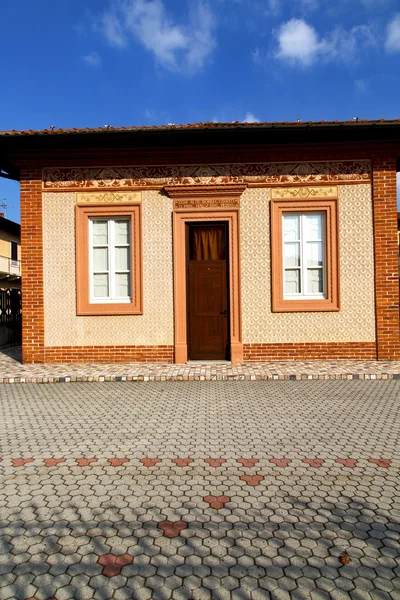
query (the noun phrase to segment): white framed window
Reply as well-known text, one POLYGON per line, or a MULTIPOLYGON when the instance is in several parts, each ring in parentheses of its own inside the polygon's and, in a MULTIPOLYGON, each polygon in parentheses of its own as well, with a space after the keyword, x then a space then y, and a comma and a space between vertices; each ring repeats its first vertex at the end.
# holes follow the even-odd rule
POLYGON ((76 206, 76 227, 75 231, 76 255, 76 302, 77 314, 81 316, 92 315, 143 315, 141 208, 141 203, 123 204, 103 204, 99 205, 88 203, 76 206))
POLYGON ((130 218, 89 218, 89 264, 90 286, 90 303, 131 303, 131 261, 130 218))
POLYGON ((326 287, 326 221, 324 212, 314 212, 308 211, 304 213, 282 213, 282 244, 284 300, 318 300, 327 298, 326 287))

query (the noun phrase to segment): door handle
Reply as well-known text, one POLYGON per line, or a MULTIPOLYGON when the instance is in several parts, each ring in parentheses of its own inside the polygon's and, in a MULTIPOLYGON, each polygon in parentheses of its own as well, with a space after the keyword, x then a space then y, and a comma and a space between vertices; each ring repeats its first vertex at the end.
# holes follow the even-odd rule
POLYGON ((227 310, 225 308, 225 310, 219 313, 219 314, 224 316, 226 319, 227 314, 227 310))

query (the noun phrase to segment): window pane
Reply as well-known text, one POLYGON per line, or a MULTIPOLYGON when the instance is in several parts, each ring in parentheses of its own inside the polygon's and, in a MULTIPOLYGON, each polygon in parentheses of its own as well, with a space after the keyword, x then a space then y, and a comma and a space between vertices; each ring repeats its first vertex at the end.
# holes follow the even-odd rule
POLYGON ((296 241, 300 239, 300 217, 297 215, 283 215, 283 233, 284 241, 296 241))
POLYGON ((129 274, 116 274, 115 279, 116 297, 122 298, 122 297, 126 298, 130 295, 129 288, 129 274))
POLYGON ((129 244, 129 221, 116 221, 115 224, 115 243, 116 245, 125 244, 129 244))
POLYGON ((296 294, 300 293, 301 289, 300 282, 300 270, 296 269, 291 270, 287 269, 285 271, 285 294, 296 294))
POLYGON ((306 245, 306 259, 308 267, 319 266, 323 266, 322 251, 322 242, 308 242, 306 245))
POLYGON ((322 240, 322 214, 306 214, 304 216, 305 236, 307 240, 322 240))
POLYGON ((108 271, 108 248, 93 248, 93 272, 101 272, 108 271))
POLYGON ((104 245, 108 245, 108 221, 93 221, 93 246, 104 245))
POLYGON ((108 285, 108 274, 93 274, 93 290, 95 298, 107 298, 109 294, 108 285))
POLYGON ((294 242, 292 243, 284 243, 284 267, 296 266, 300 266, 300 242, 294 242))
POLYGON ((308 293, 316 294, 323 292, 323 269, 307 269, 307 283, 308 293))
POLYGON ((13 241, 11 241, 11 260, 13 261, 17 261, 18 259, 18 246, 17 242, 13 241))
POLYGON ((129 270, 129 247, 118 248, 118 246, 115 250, 116 271, 125 271, 129 270))

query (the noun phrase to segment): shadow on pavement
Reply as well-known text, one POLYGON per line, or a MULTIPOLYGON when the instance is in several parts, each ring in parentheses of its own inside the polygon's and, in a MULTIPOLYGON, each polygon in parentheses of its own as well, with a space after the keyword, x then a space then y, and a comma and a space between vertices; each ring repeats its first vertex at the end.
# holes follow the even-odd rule
MULTIPOLYGON (((223 600, 230 597, 236 600, 267 598, 307 600, 314 590, 318 598, 333 598, 336 591, 342 593, 341 598, 361 598, 390 599, 400 586, 399 555, 399 519, 392 517, 389 510, 345 496, 324 500, 317 496, 309 503, 292 494, 280 499, 279 505, 252 498, 252 506, 243 498, 236 496, 221 510, 209 509, 205 503, 173 505, 164 511, 156 507, 156 499, 131 508, 129 504, 141 502, 130 489, 125 508, 118 508, 105 496, 87 496, 77 504, 71 501, 63 502, 57 507, 44 488, 36 492, 41 496, 30 502, 21 497, 19 505, 13 498, 12 521, 0 521, 0 598, 23 600, 30 598, 70 598, 75 600, 121 598, 168 600, 223 600), (185 521, 189 525, 175 537, 167 538, 158 524, 167 521, 185 521), (123 566, 111 569, 112 577, 104 574, 105 566, 122 555, 123 566)), ((79 491, 78 481, 68 489, 79 491)))

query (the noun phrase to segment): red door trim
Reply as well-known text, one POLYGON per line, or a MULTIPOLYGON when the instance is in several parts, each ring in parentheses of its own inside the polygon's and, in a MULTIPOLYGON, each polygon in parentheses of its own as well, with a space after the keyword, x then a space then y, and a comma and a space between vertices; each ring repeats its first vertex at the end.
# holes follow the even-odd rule
POLYGON ((239 210, 221 210, 203 211, 192 211, 174 212, 173 219, 173 236, 174 286, 174 337, 175 363, 186 363, 188 359, 187 332, 187 296, 186 249, 185 229, 186 223, 216 221, 224 221, 228 223, 229 246, 229 302, 230 324, 230 354, 232 363, 238 363, 243 361, 242 324, 240 282, 239 216, 239 210))

